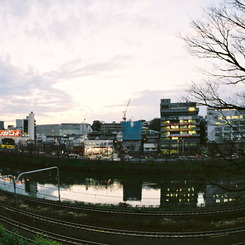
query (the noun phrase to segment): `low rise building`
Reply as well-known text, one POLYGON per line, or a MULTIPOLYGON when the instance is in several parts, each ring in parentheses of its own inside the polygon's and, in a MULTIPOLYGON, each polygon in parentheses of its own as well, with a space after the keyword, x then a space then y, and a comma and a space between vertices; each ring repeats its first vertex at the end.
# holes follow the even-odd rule
POLYGON ((38 125, 36 126, 36 130, 38 135, 44 135, 49 137, 53 137, 58 136, 56 137, 62 136, 77 135, 79 136, 87 134, 93 131, 89 123, 62 123, 60 124, 54 124, 38 125))
POLYGON ((92 159, 112 159, 113 157, 114 150, 113 149, 113 140, 85 140, 84 143, 84 155, 89 158, 92 159))
POLYGON ((124 152, 130 155, 138 155, 142 153, 143 139, 142 121, 125 121, 122 123, 123 143, 124 152))

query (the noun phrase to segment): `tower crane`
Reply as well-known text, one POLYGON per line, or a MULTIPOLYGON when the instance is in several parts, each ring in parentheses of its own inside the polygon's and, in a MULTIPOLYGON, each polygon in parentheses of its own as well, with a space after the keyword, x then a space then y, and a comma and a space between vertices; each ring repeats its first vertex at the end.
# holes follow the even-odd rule
POLYGON ((125 109, 123 112, 123 121, 126 121, 126 115, 128 107, 130 103, 131 99, 129 99, 125 109))

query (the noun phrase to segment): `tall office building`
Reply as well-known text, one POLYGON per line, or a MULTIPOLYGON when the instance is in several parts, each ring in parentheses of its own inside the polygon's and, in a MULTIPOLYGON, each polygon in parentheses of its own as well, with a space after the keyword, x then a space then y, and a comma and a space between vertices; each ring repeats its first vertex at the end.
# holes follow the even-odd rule
POLYGON ((31 140, 35 140, 35 121, 34 114, 32 111, 27 118, 28 122, 28 131, 29 139, 31 140))
POLYGON ((198 114, 199 110, 196 106, 196 102, 178 103, 171 103, 171 99, 161 99, 160 109, 161 119, 161 127, 160 144, 160 148, 163 154, 168 155, 176 154, 178 155, 193 154, 198 149, 200 141, 200 121, 201 117, 198 114))
POLYGON ((35 140, 35 126, 36 128, 35 121, 35 117, 33 112, 32 112, 25 118, 27 119, 16 119, 16 128, 17 130, 21 130, 22 134, 22 136, 28 137, 29 140, 35 140))

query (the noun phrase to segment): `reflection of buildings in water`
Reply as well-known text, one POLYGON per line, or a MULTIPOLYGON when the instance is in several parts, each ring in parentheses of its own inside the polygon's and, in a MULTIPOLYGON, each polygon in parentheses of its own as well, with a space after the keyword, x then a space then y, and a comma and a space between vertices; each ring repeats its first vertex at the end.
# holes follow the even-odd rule
POLYGON ((141 201, 142 197, 142 183, 133 181, 125 181, 123 184, 123 201, 141 201))
POLYGON ((85 178, 85 182, 86 188, 87 190, 89 186, 102 186, 103 188, 111 185, 114 183, 114 180, 110 179, 98 179, 100 180, 96 179, 90 178, 85 178))
POLYGON ((177 207, 184 206, 195 207, 197 206, 198 198, 198 193, 202 191, 200 189, 200 185, 198 186, 194 183, 190 183, 189 181, 183 180, 171 180, 167 182, 163 182, 161 185, 161 196, 160 207, 162 208, 171 206, 172 207, 177 207))
POLYGON ((220 181, 216 183, 218 184, 207 184, 206 187, 206 192, 205 196, 206 202, 206 206, 228 205, 239 203, 241 203, 240 204, 245 202, 245 191, 239 191, 240 187, 237 183, 238 182, 226 181, 220 181), (233 191, 228 191, 231 190, 233 191))
POLYGON ((204 192, 198 192, 197 203, 197 207, 205 207, 205 205, 204 192))
POLYGON ((37 182, 27 178, 24 180, 25 192, 26 192, 30 195, 36 197, 37 197, 38 188, 37 187, 37 182))

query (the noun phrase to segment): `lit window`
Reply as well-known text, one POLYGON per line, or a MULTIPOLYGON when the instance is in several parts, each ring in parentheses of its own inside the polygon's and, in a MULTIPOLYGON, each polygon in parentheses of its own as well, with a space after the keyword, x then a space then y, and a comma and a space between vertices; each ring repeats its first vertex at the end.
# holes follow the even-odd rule
POLYGON ((189 106, 188 111, 195 111, 195 107, 190 107, 189 106))

